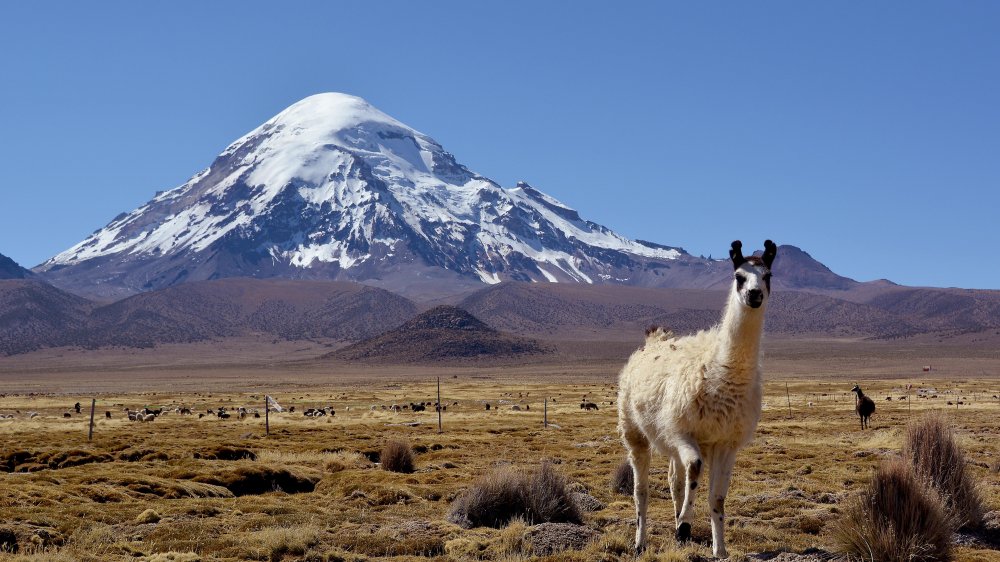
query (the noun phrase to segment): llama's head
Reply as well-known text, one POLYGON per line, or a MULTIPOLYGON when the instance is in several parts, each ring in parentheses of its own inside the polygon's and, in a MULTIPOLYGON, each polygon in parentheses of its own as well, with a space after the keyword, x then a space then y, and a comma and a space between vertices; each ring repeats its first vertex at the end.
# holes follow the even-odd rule
POLYGON ((742 242, 738 240, 731 243, 730 256, 734 266, 734 289, 740 302, 754 309, 762 307, 770 293, 771 267, 776 256, 777 246, 770 240, 766 240, 764 244, 765 249, 761 256, 751 256, 747 258, 742 255, 742 242))
POLYGON ((856 384, 852 389, 851 392, 859 393, 860 394, 862 392, 859 385, 856 384))

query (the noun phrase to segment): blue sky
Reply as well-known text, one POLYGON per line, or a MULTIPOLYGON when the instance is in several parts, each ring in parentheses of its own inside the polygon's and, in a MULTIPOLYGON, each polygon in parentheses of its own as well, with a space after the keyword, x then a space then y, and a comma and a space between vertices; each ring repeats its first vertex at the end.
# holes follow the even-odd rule
POLYGON ((722 256, 734 237, 756 246, 767 238, 801 247, 839 273, 861 280, 884 278, 911 285, 1000 288, 998 209, 1000 196, 1000 2, 507 2, 64 2, 6 3, 0 29, 0 166, 0 252, 30 267, 79 241, 117 215, 182 182, 206 166, 226 145, 298 99, 323 91, 351 92, 439 141, 466 166, 509 187, 522 179, 626 236, 683 247, 694 254, 722 256))

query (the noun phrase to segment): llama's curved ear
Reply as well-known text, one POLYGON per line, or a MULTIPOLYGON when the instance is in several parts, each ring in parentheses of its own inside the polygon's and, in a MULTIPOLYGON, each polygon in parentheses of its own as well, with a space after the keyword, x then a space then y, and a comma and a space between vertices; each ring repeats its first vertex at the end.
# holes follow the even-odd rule
POLYGON ((734 269, 738 269, 746 260, 743 255, 741 250, 742 244, 740 240, 736 240, 732 242, 730 251, 729 252, 730 257, 733 263, 734 269))
POLYGON ((766 240, 764 243, 765 250, 762 256, 762 259, 767 267, 771 268, 777 252, 777 246, 770 240, 766 240))

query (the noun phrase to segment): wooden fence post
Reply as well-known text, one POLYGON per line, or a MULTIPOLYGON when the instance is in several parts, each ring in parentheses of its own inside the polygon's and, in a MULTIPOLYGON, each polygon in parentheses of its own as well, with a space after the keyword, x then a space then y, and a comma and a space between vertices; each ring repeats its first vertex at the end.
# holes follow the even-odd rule
POLYGON ((545 397, 544 400, 543 413, 544 411, 543 418, 543 425, 546 429, 548 427, 547 414, 547 397, 545 397))
POLYGON ((443 433, 442 424, 442 408, 440 388, 440 375, 437 378, 437 403, 438 425, 438 433, 443 433))
POLYGON ((790 402, 790 396, 788 387, 788 383, 786 381, 786 397, 788 406, 789 418, 789 420, 792 416, 792 414, 790 402))
POLYGON ((88 441, 91 441, 92 439, 94 424, 94 419, 96 403, 96 398, 92 398, 92 404, 90 416, 90 420, 88 436, 88 441))
POLYGON ((268 395, 265 395, 265 432, 266 436, 269 436, 269 403, 270 401, 268 395))

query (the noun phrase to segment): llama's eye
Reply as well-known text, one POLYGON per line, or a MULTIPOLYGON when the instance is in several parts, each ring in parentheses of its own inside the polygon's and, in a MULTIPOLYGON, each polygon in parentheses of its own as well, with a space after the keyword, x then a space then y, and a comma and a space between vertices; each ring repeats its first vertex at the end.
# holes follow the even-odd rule
POLYGON ((735 278, 737 283, 737 287, 741 287, 745 282, 746 281, 746 277, 742 275, 736 275, 735 278))
POLYGON ((771 275, 772 274, 768 273, 762 276, 765 281, 770 281, 771 279, 771 275))

